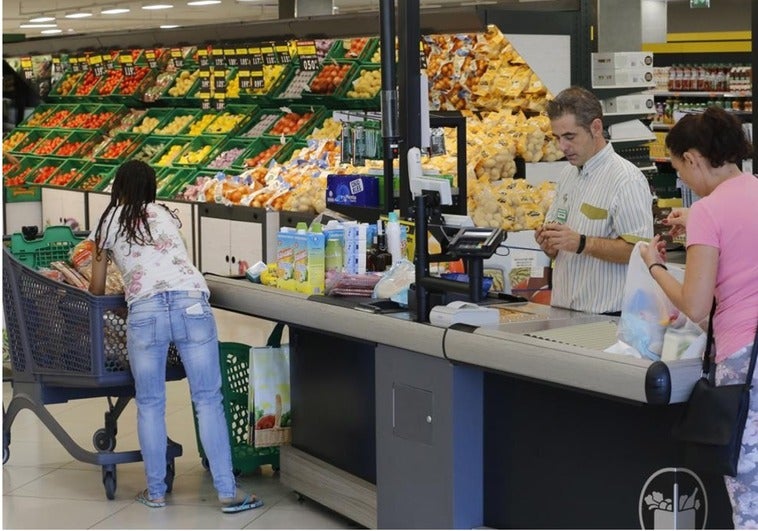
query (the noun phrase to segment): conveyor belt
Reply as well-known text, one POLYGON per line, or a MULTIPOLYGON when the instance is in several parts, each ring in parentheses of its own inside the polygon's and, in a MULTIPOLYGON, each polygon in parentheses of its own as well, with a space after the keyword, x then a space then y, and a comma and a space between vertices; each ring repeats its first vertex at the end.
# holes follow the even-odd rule
POLYGON ((605 321, 561 327, 543 331, 525 334, 524 335, 530 337, 551 341, 563 344, 598 350, 604 350, 612 345, 616 342, 616 338, 618 323, 614 320, 605 321))

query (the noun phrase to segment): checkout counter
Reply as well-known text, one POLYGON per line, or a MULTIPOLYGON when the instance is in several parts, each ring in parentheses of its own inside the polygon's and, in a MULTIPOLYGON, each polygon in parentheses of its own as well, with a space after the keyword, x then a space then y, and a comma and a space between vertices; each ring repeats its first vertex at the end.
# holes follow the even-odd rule
POLYGON ((601 352, 615 341, 616 322, 611 317, 585 314, 533 304, 501 307, 501 325, 480 328, 463 325, 442 328, 414 321, 409 313, 369 314, 341 298, 311 297, 234 279, 208 275, 213 306, 290 325, 293 442, 281 452, 281 481, 295 490, 369 528, 657 528, 685 527, 731 528, 731 511, 722 480, 681 469, 669 431, 700 372, 699 360, 655 362, 601 352), (653 498, 678 499, 677 493, 696 496, 699 508, 674 512, 652 504, 653 498))

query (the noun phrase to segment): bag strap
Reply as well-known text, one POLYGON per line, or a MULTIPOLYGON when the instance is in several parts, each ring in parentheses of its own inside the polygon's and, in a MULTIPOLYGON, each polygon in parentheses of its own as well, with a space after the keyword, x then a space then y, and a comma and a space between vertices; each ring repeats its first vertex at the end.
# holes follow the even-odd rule
POLYGON ((278 322, 275 326, 269 336, 266 345, 268 347, 279 348, 281 345, 281 339, 283 332, 285 324, 286 323, 278 322))
MULTIPOLYGON (((713 323, 716 306, 716 302, 714 297, 709 318, 705 352, 703 357, 702 372, 703 377, 708 377, 711 366, 711 358, 712 346, 714 338, 713 331, 713 323)), ((758 327, 756 327, 756 332, 751 351, 751 358, 747 372, 746 383, 749 388, 751 386, 756 364, 756 359, 758 356, 758 327)))

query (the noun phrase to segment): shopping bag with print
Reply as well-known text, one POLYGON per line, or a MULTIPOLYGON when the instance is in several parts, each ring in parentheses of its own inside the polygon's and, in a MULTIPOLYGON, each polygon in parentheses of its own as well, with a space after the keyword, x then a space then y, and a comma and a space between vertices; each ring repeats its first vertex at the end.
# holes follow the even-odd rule
POLYGON ((281 340, 284 324, 279 322, 269 336, 266 347, 252 347, 250 351, 250 364, 252 396, 252 419, 253 443, 255 447, 268 447, 291 443, 290 379, 289 374, 289 344, 282 345, 281 340))

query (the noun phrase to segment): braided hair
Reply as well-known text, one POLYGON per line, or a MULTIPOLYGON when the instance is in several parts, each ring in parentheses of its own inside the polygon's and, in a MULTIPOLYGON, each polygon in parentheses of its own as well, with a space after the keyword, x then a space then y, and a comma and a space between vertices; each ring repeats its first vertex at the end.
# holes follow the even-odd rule
POLYGON ((156 198, 156 175, 152 167, 142 161, 132 160, 124 163, 118 168, 113 182, 110 201, 99 221, 95 234, 95 240, 97 252, 101 251, 100 241, 105 220, 110 218, 105 232, 109 232, 114 218, 109 214, 120 205, 122 209, 118 217, 118 230, 117 235, 123 234, 128 243, 141 245, 150 244, 153 240, 147 218, 147 205, 154 202, 156 198))

